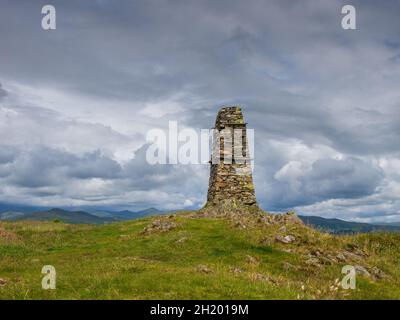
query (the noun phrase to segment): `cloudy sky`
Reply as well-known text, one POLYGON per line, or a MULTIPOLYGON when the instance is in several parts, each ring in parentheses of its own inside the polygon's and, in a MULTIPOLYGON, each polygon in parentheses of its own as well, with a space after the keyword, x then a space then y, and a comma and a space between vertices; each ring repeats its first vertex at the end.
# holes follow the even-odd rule
POLYGON ((254 175, 257 197, 263 209, 274 211, 296 210, 300 213, 360 221, 400 221, 400 0, 375 1, 285 0, 268 1, 216 0, 66 1, 0 0, 0 202, 50 206, 89 206, 122 209, 138 209, 152 206, 162 209, 198 208, 207 199, 208 165, 149 165, 146 161, 146 133, 153 128, 167 128, 169 120, 177 120, 180 128, 211 128, 218 110, 222 105, 241 105, 249 127, 255 130, 255 166, 254 175), (45 31, 41 28, 41 6, 52 3, 57 11, 57 30, 45 31), (357 11, 357 30, 343 30, 341 9, 344 4, 353 4, 357 11))

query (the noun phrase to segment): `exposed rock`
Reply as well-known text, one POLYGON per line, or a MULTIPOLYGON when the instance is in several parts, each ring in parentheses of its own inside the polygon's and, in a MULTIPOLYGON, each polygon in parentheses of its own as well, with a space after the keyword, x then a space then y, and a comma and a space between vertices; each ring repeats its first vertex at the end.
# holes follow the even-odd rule
POLYGON ((282 233, 285 233, 287 230, 286 226, 281 226, 283 227, 280 227, 278 231, 282 233))
POLYGON ((186 241, 187 239, 187 237, 183 237, 174 242, 177 243, 182 243, 186 241))
POLYGON ((297 267, 287 262, 283 262, 283 268, 286 270, 294 270, 292 269, 296 270, 297 268, 297 267))
POLYGON ((253 275, 253 279, 257 281, 265 281, 269 279, 264 275, 260 273, 256 273, 253 275))
POLYGON ((204 265, 198 265, 196 268, 197 271, 200 272, 208 274, 213 272, 208 266, 204 265))
POLYGON ((238 221, 235 223, 235 227, 239 228, 240 229, 246 229, 247 227, 245 224, 240 221, 238 221))
POLYGON ((349 251, 355 255, 361 258, 364 258, 368 256, 364 251, 363 251, 355 244, 350 243, 350 244, 347 245, 349 249, 348 251, 349 251))
POLYGON ((271 223, 264 217, 258 217, 257 219, 257 223, 259 224, 263 224, 270 225, 271 223))
POLYGON ((346 262, 346 257, 341 253, 340 253, 336 255, 337 260, 340 262, 346 262))
POLYGON ((305 263, 308 265, 317 267, 321 267, 320 262, 319 264, 319 259, 311 257, 310 259, 309 257, 308 261, 307 259, 305 263))
POLYGON ((0 278, 0 287, 2 287, 6 285, 8 281, 4 279, 0 278))
MULTIPOLYGON (((318 250, 311 250, 308 255, 308 259, 305 264, 314 265, 319 265, 317 266, 324 265, 328 265, 335 264, 339 262, 339 259, 333 253, 329 252, 325 252, 317 249, 318 250)), ((344 258, 344 256, 340 256, 340 258, 344 258)))
POLYGON ((321 263, 325 265, 330 265, 335 262, 337 261, 330 259, 330 257, 328 256, 322 256, 318 258, 321 263))
POLYGON ((284 214, 277 214, 271 215, 273 225, 274 224, 284 225, 291 224, 297 224, 304 225, 304 224, 301 219, 297 217, 297 215, 293 212, 292 211, 284 214))
POLYGON ((323 252, 322 252, 318 250, 311 250, 310 253, 311 256, 319 257, 323 255, 323 252))
POLYGON ((292 243, 297 239, 292 235, 287 235, 285 236, 277 235, 275 238, 276 241, 286 244, 292 243))
POLYGON ((234 273, 242 273, 243 271, 243 270, 237 267, 230 267, 230 271, 234 273))
POLYGON ((260 281, 270 281, 270 278, 265 275, 259 273, 257 274, 256 275, 256 279, 260 281))
POLYGON ((342 253, 347 259, 352 260, 360 260, 361 257, 358 255, 354 253, 347 251, 343 251, 342 253))
POLYGON ((329 265, 333 263, 337 263, 338 261, 338 260, 333 254, 326 252, 318 250, 315 250, 310 252, 310 256, 313 257, 317 257, 320 263, 329 265))
POLYGON ((251 273, 249 276, 252 281, 257 282, 268 282, 273 284, 277 284, 279 282, 277 281, 271 277, 270 277, 267 275, 260 273, 251 273))
POLYGON ((257 265, 259 264, 259 260, 256 258, 249 255, 247 255, 246 258, 248 263, 250 264, 257 265))
POLYGON ((357 274, 364 275, 368 277, 372 276, 371 275, 366 268, 360 265, 358 265, 354 266, 354 267, 357 274))
POLYGON ((339 261, 336 256, 334 256, 331 254, 327 254, 326 257, 328 259, 332 262, 334 263, 338 263, 339 261))
POLYGON ((381 279, 386 277, 386 274, 380 269, 375 266, 371 268, 370 271, 373 276, 378 279, 381 279))
POLYGON ((259 243, 264 245, 268 245, 268 246, 272 244, 272 240, 268 237, 264 237, 266 238, 262 238, 259 242, 259 243))
POLYGON ((177 226, 177 224, 173 222, 164 220, 155 220, 149 225, 145 227, 142 233, 147 234, 157 232, 166 232, 176 228, 177 226))

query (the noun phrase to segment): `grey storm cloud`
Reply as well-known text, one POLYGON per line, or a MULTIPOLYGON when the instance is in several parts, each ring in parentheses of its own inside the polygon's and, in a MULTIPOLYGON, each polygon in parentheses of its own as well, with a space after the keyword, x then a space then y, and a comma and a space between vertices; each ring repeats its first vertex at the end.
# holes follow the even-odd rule
POLYGON ((384 177, 384 173, 379 167, 375 167, 355 158, 350 158, 345 160, 323 159, 318 160, 313 164, 311 173, 303 179, 302 183, 307 194, 315 195, 319 201, 331 198, 357 198, 372 194, 384 177))
POLYGON ((7 94, 7 92, 2 88, 2 84, 0 82, 0 99, 6 96, 7 94))
POLYGON ((172 207, 199 206, 206 198, 208 166, 149 166, 145 160, 146 132, 155 127, 166 128, 169 120, 178 120, 180 127, 209 128, 213 126, 218 108, 223 105, 242 105, 249 128, 255 128, 256 164, 254 175, 257 195, 264 209, 279 210, 293 207, 304 214, 329 215, 339 207, 351 218, 376 218, 400 220, 400 207, 396 195, 400 182, 395 173, 400 169, 400 97, 398 86, 400 79, 400 38, 399 1, 391 0, 380 3, 370 0, 352 2, 357 11, 357 30, 346 31, 341 28, 341 7, 347 3, 341 0, 305 1, 259 0, 147 1, 51 1, 57 11, 57 30, 45 32, 40 26, 42 1, 20 0, 0 3, 0 137, 0 182, 7 187, 0 190, 0 199, 23 199, 37 203, 54 196, 54 203, 106 203, 119 206, 136 204, 172 207))
POLYGON ((266 190, 266 194, 261 193, 257 195, 274 210, 289 210, 295 207, 308 205, 332 199, 359 199, 374 194, 385 178, 385 173, 379 166, 369 163, 360 159, 351 157, 343 159, 322 158, 312 162, 309 168, 305 168, 300 161, 293 161, 288 163, 279 156, 268 156, 271 164, 269 170, 261 170, 261 172, 256 178, 256 183, 261 177, 269 182, 269 186, 266 190))
POLYGON ((2 164, 7 166, 8 172, 5 176, 7 177, 6 182, 24 187, 33 188, 60 184, 68 178, 86 179, 93 178, 111 179, 117 177, 121 169, 118 163, 106 157, 99 152, 90 153, 79 156, 70 153, 44 147, 39 147, 32 150, 15 150, 14 155, 6 146, 1 146, 0 151, 0 158, 8 160, 2 164))
POLYGON ((131 188, 137 188, 141 190, 145 190, 158 189, 166 191, 173 191, 178 192, 183 190, 191 194, 200 194, 200 199, 205 200, 207 177, 208 179, 208 168, 203 165, 174 165, 170 164, 166 165, 161 165, 157 164, 151 165, 146 161, 146 151, 150 144, 146 144, 135 152, 135 158, 126 164, 123 169, 123 175, 129 184, 131 188), (201 173, 203 178, 196 176, 195 172, 201 173), (188 178, 192 176, 192 180, 188 178))
POLYGON ((2 146, 0 149, 0 165, 4 165, 13 162, 17 155, 18 151, 14 147, 8 146, 2 146))
MULTIPOLYGON (((204 201, 203 196, 197 196, 205 193, 204 183, 198 183, 201 179, 187 179, 187 175, 195 177, 194 170, 199 170, 193 166, 184 166, 180 168, 175 165, 151 165, 147 163, 145 156, 148 145, 139 148, 135 153, 135 158, 122 165, 98 151, 77 155, 64 151, 42 147, 36 147, 29 150, 20 150, 6 146, 0 144, 0 180, 10 187, 30 189, 29 194, 42 197, 62 196, 67 194, 69 190, 61 190, 55 187, 64 184, 68 185, 72 180, 79 184, 92 181, 95 179, 108 182, 113 195, 130 191, 158 191, 164 193, 180 194, 183 188, 186 197, 192 199, 198 204, 204 201), (176 184, 177 180, 181 183, 176 184)), ((79 200, 90 199, 90 189, 88 193, 83 192, 74 196, 79 200)), ((88 200, 96 203, 99 199, 99 195, 93 200, 88 200)), ((206 173, 202 172, 205 178, 206 173)))

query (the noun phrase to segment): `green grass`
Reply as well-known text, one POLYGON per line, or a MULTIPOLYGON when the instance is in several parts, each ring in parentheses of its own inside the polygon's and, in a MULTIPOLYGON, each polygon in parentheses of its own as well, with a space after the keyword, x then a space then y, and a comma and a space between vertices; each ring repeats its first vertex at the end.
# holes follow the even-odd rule
POLYGON ((0 299, 308 299, 400 299, 400 236, 395 234, 372 234, 342 237, 323 234, 300 225, 288 225, 285 232, 297 236, 294 244, 282 244, 274 241, 275 235, 283 234, 279 225, 252 225, 244 229, 238 228, 229 219, 215 218, 194 218, 188 213, 160 218, 176 223, 179 227, 166 232, 142 233, 143 229, 158 217, 104 225, 70 225, 57 222, 1 222, 0 227, 3 231, 0 241, 0 278, 5 280, 6 284, 0 287, 0 299), (331 289, 336 279, 342 279, 341 268, 345 263, 333 263, 316 267, 306 264, 307 251, 318 249, 327 252, 338 252, 347 248, 350 244, 355 244, 369 255, 364 260, 353 262, 369 268, 375 266, 386 272, 386 278, 378 279, 357 275, 357 290, 331 289), (49 264, 55 266, 57 273, 57 290, 45 290, 41 289, 42 267, 49 264))

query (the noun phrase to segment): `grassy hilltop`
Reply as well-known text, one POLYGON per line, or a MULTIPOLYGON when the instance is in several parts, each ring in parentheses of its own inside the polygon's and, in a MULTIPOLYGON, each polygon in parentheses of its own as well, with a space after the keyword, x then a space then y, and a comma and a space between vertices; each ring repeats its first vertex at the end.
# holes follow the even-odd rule
POLYGON ((31 222, 25 221, 0 223, 0 299, 400 299, 400 234, 377 233, 348 236, 335 236, 321 233, 303 225, 294 215, 229 215, 225 217, 203 216, 195 211, 103 225, 74 225, 51 222, 31 222), (337 280, 342 279, 341 268, 347 264, 357 266, 357 290, 343 290, 337 280), (57 272, 57 290, 43 290, 41 286, 41 270, 43 265, 53 265, 57 272))

